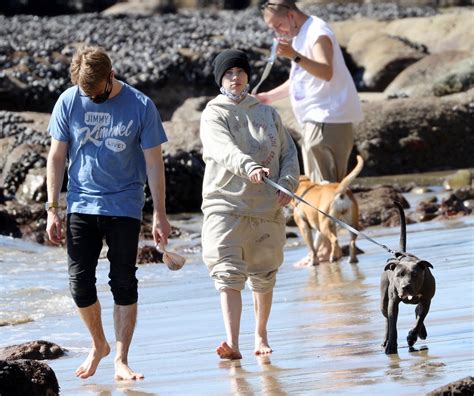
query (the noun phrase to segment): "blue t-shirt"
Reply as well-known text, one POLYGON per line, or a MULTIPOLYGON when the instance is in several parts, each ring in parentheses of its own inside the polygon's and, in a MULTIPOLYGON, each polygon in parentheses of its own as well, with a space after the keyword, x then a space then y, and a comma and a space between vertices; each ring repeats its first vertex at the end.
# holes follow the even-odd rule
POLYGON ((157 146, 167 141, 158 111, 149 97, 123 82, 122 88, 117 95, 101 104, 95 104, 81 92, 77 85, 64 91, 56 103, 49 123, 48 130, 54 139, 68 143, 69 152, 68 187, 67 199, 68 213, 79 213, 112 216, 124 216, 141 219, 144 200, 144 185, 146 181, 146 168, 143 150, 157 146))

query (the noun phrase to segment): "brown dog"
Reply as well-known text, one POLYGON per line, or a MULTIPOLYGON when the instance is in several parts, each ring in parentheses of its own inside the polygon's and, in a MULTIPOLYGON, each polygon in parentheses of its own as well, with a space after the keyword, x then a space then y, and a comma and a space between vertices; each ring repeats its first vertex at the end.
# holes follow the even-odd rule
MULTIPOLYGON (((337 218, 359 230, 359 211, 357 203, 352 193, 348 188, 350 184, 362 170, 364 162, 362 156, 357 156, 357 166, 339 183, 331 183, 320 185, 313 183, 305 176, 300 176, 299 185, 295 193, 317 208, 337 218)), ((331 219, 307 205, 293 199, 290 204, 294 207, 293 217, 310 251, 308 256, 304 263, 298 265, 314 265, 319 264, 317 252, 325 237, 329 239, 331 248, 329 257, 331 262, 336 261, 342 257, 342 251, 338 243, 336 225, 331 219), (313 243, 312 229, 319 231, 313 243)), ((357 263, 355 240, 357 236, 351 232, 350 253, 349 263, 357 263)))

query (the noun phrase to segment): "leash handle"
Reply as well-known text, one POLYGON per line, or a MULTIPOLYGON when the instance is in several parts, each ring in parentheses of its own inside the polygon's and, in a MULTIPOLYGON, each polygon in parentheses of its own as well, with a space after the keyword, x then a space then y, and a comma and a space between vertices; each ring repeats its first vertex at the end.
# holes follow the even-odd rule
POLYGON ((371 242, 381 247, 385 250, 394 255, 397 253, 386 246, 380 243, 375 240, 362 232, 357 230, 351 226, 331 215, 325 212, 314 206, 299 196, 285 188, 268 178, 269 177, 264 176, 263 178, 266 183, 275 188, 290 196, 295 199, 309 206, 322 214, 352 233, 365 238, 371 242))

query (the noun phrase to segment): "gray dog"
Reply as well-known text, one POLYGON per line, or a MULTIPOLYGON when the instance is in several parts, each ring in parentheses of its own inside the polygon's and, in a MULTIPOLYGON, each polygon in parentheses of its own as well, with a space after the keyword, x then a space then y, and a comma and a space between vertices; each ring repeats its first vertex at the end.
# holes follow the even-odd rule
POLYGON ((389 258, 381 277, 381 310, 386 319, 385 338, 383 344, 386 354, 397 354, 397 321, 400 301, 406 304, 417 304, 415 311, 416 317, 416 325, 408 332, 407 343, 411 349, 419 337, 424 340, 427 336, 424 320, 429 310, 432 299, 435 293, 435 280, 429 268, 434 268, 430 263, 406 252, 406 223, 403 208, 399 203, 395 202, 400 214, 401 231, 400 242, 400 252, 396 252, 395 257, 389 258))

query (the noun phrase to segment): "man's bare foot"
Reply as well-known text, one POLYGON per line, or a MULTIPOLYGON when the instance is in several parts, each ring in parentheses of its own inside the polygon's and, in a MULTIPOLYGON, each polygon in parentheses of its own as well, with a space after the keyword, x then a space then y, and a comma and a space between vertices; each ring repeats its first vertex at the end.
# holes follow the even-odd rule
POLYGON ((272 350, 270 346, 266 337, 256 336, 255 339, 255 347, 254 351, 255 355, 267 355, 272 353, 272 350))
POLYGON ((312 266, 320 264, 319 263, 317 259, 316 262, 310 254, 297 261, 293 266, 296 268, 303 268, 312 266))
POLYGON ((126 364, 120 361, 115 361, 115 374, 114 379, 117 380, 137 380, 144 379, 144 375, 140 373, 135 372, 126 364))
POLYGON ((223 341, 216 349, 217 354, 218 354, 221 359, 229 359, 231 360, 242 359, 242 356, 239 350, 231 347, 226 343, 228 342, 223 341))
POLYGON ((110 352, 110 347, 108 343, 105 343, 103 346, 96 349, 92 348, 88 356, 84 362, 78 368, 75 372, 76 377, 83 379, 85 379, 95 374, 97 368, 102 358, 106 357, 110 352))

